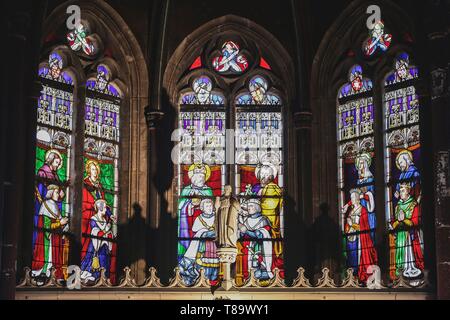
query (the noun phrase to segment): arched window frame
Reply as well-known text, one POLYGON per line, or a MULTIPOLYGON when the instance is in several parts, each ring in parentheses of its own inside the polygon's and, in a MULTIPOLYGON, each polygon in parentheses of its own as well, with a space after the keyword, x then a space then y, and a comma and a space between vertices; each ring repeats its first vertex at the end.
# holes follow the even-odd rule
MULTIPOLYGON (((274 73, 269 64, 273 58, 269 56, 270 50, 267 51, 268 56, 259 58, 255 58, 254 53, 250 53, 249 51, 244 51, 246 56, 253 57, 248 60, 255 64, 261 74, 266 77, 269 83, 273 84, 274 92, 279 93, 275 88, 284 86, 280 85, 280 80, 275 78, 274 73)), ((230 113, 227 117, 227 122, 233 125, 235 122, 235 116, 233 115, 235 106, 234 99, 241 91, 248 91, 248 81, 256 74, 252 71, 245 71, 245 76, 236 78, 238 78, 236 85, 227 87, 232 87, 234 91, 226 96, 231 106, 227 107, 227 113, 230 113)), ((187 66, 183 70, 195 71, 198 66, 204 66, 206 60, 206 64, 210 64, 213 59, 209 59, 199 61, 198 54, 187 53, 185 56, 186 61, 182 63, 187 66), (188 61, 187 56, 191 56, 188 61)), ((210 43, 216 43, 212 48, 206 43, 212 39, 206 40, 201 47, 206 49, 212 56, 220 50, 222 44, 226 42, 229 38, 235 39, 238 33, 234 33, 227 31, 228 36, 222 35, 220 36, 223 41, 209 42, 210 43)), ((179 99, 179 95, 187 85, 188 81, 186 80, 178 80, 179 78, 176 81, 177 85, 174 91, 170 90, 168 91, 173 93, 173 99, 171 99, 174 105, 178 105, 179 99)), ((228 183, 234 186, 235 182, 234 173, 235 175, 235 167, 231 165, 231 169, 227 173, 231 176, 227 182, 228 183)), ((219 80, 218 83, 224 82, 229 83, 237 80, 229 80, 233 75, 223 75, 223 80, 219 80)), ((180 192, 177 188, 178 184, 178 175, 174 183, 174 193, 176 196, 180 192)), ((177 201, 175 196, 173 208, 174 208, 174 212, 178 212, 177 207, 177 201)), ((213 68, 208 69, 213 73, 215 77, 220 76, 220 72, 215 72, 213 68)), ((267 106, 259 106, 261 112, 267 106)), ((282 108, 280 113, 286 111, 286 108, 282 108)), ((235 152, 235 150, 227 150, 227 154, 229 152, 235 152)), ((182 79, 185 79, 185 73, 182 74, 182 79)), ((256 43, 259 41, 255 39, 251 39, 256 43)), ((167 70, 165 82, 167 85, 167 70)), ((287 86, 285 86, 286 91, 289 91, 287 86)), ((283 97, 280 93, 280 97, 285 101, 283 97)), ((231 15, 230 18, 237 19, 231 15)), ((285 138, 283 135, 283 143, 285 138)), ((290 60, 286 59, 287 63, 290 60)), ((196 49, 200 51, 203 49, 196 49)))
MULTIPOLYGON (((373 79, 374 87, 375 121, 375 148, 377 156, 375 169, 376 181, 375 186, 377 215, 376 246, 379 257, 379 266, 382 278, 386 278, 393 288, 398 288, 402 282, 411 288, 424 287, 428 285, 429 275, 428 271, 432 272, 434 239, 433 232, 433 190, 431 186, 433 171, 432 166, 424 166, 421 179, 425 180, 422 197, 428 199, 421 204, 428 209, 421 211, 430 213, 422 217, 425 248, 424 256, 425 268, 422 278, 415 281, 393 279, 389 275, 389 255, 388 232, 386 213, 384 174, 385 160, 383 121, 384 80, 387 74, 391 72, 397 53, 406 52, 415 58, 416 64, 422 72, 426 72, 426 63, 420 60, 420 51, 411 30, 414 30, 412 21, 405 12, 396 7, 386 3, 383 17, 386 39, 391 42, 386 50, 377 50, 372 56, 363 54, 367 40, 367 30, 364 17, 366 7, 363 1, 356 1, 347 7, 340 17, 334 23, 321 43, 313 62, 311 96, 313 115, 320 125, 313 129, 313 152, 324 154, 323 161, 317 162, 313 161, 313 170, 318 179, 313 182, 313 191, 317 200, 314 207, 318 211, 320 201, 334 204, 339 192, 333 185, 338 184, 338 173, 330 168, 336 168, 335 164, 338 160, 335 156, 327 154, 327 149, 337 146, 333 138, 329 140, 329 136, 336 127, 336 115, 326 111, 336 107, 335 96, 344 81, 345 73, 355 63, 361 64, 369 78, 373 79), (351 15, 356 19, 347 19, 351 15)), ((429 98, 422 79, 418 79, 416 88, 421 102, 420 115, 422 155, 424 161, 432 161, 430 136, 428 131, 430 118, 428 112, 429 98)), ((340 217, 340 205, 331 205, 331 218, 340 217)), ((341 257, 340 262, 341 268, 345 268, 345 263, 341 257)), ((319 212, 314 212, 314 216, 318 218, 319 212)), ((336 219, 336 223, 342 224, 336 219)))
MULTIPOLYGON (((123 81, 120 86, 124 96, 121 101, 122 139, 119 164, 121 168, 120 172, 121 189, 118 194, 119 212, 118 223, 124 223, 134 214, 146 214, 147 180, 140 172, 145 171, 147 166, 147 136, 139 133, 146 127, 145 119, 142 114, 148 102, 148 78, 146 64, 141 50, 130 29, 113 8, 104 2, 100 1, 80 1, 79 4, 83 11, 82 22, 89 25, 86 36, 99 48, 92 56, 81 50, 72 50, 65 19, 66 4, 57 7, 47 18, 43 28, 43 51, 45 52, 56 46, 64 47, 75 66, 79 80, 74 95, 77 112, 76 121, 79 125, 75 134, 76 138, 76 145, 74 149, 75 158, 71 168, 74 179, 74 188, 81 192, 72 192, 73 200, 73 214, 71 224, 71 244, 80 249, 82 240, 81 223, 83 176, 83 140, 86 87, 86 77, 96 70, 92 70, 102 58, 104 53, 116 60, 119 65, 117 76, 123 81), (132 165, 140 170, 131 170, 132 165), (106 41, 104 46, 102 40, 106 41)), ((29 226, 24 226, 22 253, 18 268, 23 269, 31 265, 32 250, 28 244, 32 242, 32 231, 29 226)), ((118 278, 121 270, 124 266, 130 266, 132 270, 136 272, 137 277, 143 277, 137 264, 133 264, 129 257, 123 254, 117 260, 118 278)), ((69 250, 69 262, 76 265, 80 265, 80 250, 69 250)), ((127 251, 128 242, 124 241, 120 246, 123 253, 127 251)), ((106 276, 105 280, 114 280, 106 276)))

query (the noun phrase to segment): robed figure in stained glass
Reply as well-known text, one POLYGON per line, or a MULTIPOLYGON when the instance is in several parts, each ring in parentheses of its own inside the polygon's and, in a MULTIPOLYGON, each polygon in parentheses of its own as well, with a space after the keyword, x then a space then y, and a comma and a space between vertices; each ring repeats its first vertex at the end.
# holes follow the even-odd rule
POLYGON ((192 285, 200 274, 199 269, 204 268, 206 277, 211 280, 216 280, 218 275, 219 265, 219 260, 216 253, 216 245, 214 241, 215 235, 216 237, 215 225, 216 214, 214 210, 214 204, 212 199, 203 199, 200 204, 201 214, 196 217, 194 221, 191 229, 194 234, 184 255, 179 262, 180 272, 186 285, 192 285))
POLYGON ((242 267, 244 275, 247 275, 250 269, 255 270, 255 278, 262 280, 267 280, 273 277, 272 267, 273 255, 272 249, 273 250, 271 230, 271 224, 268 218, 262 214, 261 202, 257 199, 249 199, 241 205, 241 212, 238 220, 239 224, 240 236, 243 241, 243 247, 242 251, 247 258, 242 267))
POLYGON ((52 149, 48 151, 47 151, 45 155, 45 159, 44 163, 39 169, 37 173, 38 177, 58 182, 60 181, 57 171, 61 168, 62 164, 62 157, 59 151, 55 150, 56 149, 52 149))
POLYGON ((211 197, 213 196, 213 192, 210 186, 205 185, 211 174, 211 170, 208 165, 200 164, 193 164, 189 167, 188 174, 191 184, 184 187, 181 193, 178 207, 179 213, 179 236, 182 240, 180 242, 179 254, 184 254, 189 246, 189 240, 185 240, 192 237, 192 232, 194 232, 188 227, 192 225, 192 221, 196 215, 194 215, 195 210, 200 210, 199 206, 201 202, 201 196, 211 197), (199 198, 194 197, 196 196, 200 196, 199 198))
POLYGON ((375 53, 378 48, 382 51, 386 51, 389 47, 391 43, 392 39, 392 35, 384 32, 384 23, 381 21, 377 21, 374 26, 370 33, 370 37, 366 42, 364 48, 365 53, 368 57, 375 53))
POLYGON ((375 238, 375 233, 376 221, 374 209, 375 209, 374 192, 375 192, 374 181, 374 176, 370 170, 370 166, 372 161, 372 156, 368 153, 362 153, 356 157, 355 161, 355 165, 358 172, 358 176, 357 185, 360 189, 362 193, 363 197, 361 199, 361 205, 366 208, 368 212, 369 226, 372 231, 371 232, 373 242, 375 238))
MULTIPOLYGON (((266 163, 259 166, 255 169, 255 173, 256 177, 260 182, 252 187, 252 193, 261 197, 261 213, 267 218, 271 226, 272 239, 281 239, 280 222, 280 216, 282 208, 282 191, 278 184, 274 181, 277 175, 277 170, 275 166, 269 163, 266 163)), ((282 253, 282 246, 281 242, 276 242, 274 245, 275 256, 280 257, 282 253)))
POLYGON ((115 216, 111 214, 111 211, 104 199, 95 200, 94 206, 95 214, 90 218, 89 225, 89 235, 92 237, 84 237, 84 243, 87 248, 84 256, 81 262, 81 271, 82 269, 81 279, 85 282, 94 281, 100 277, 100 269, 105 268, 105 276, 109 277, 111 261, 112 244, 111 240, 115 238, 113 223, 115 223, 115 216))
POLYGON ((62 269, 63 263, 63 254, 64 240, 61 232, 67 230, 69 219, 61 215, 60 203, 65 193, 56 185, 52 184, 46 187, 46 193, 44 198, 37 194, 38 200, 41 204, 37 217, 37 226, 38 231, 34 243, 32 269, 32 276, 37 277, 43 275, 50 278, 50 270, 53 266, 56 269, 55 274, 58 279, 63 279, 63 273, 62 269))
MULTIPOLYGON (((37 174, 39 178, 36 188, 35 219, 35 226, 39 225, 38 224, 38 213, 41 207, 42 203, 42 199, 45 199, 47 192, 47 185, 52 184, 50 183, 56 184, 61 182, 58 174, 58 170, 63 166, 62 156, 59 151, 53 149, 49 149, 45 154, 44 164, 38 169, 37 174)), ((64 192, 65 191, 61 190, 61 199, 64 198, 64 192)), ((32 240, 35 241, 37 235, 36 231, 32 240)), ((63 210, 61 204, 59 204, 59 211, 63 210)))
POLYGON ((354 189, 350 190, 350 200, 342 209, 342 213, 347 215, 344 227, 344 231, 347 236, 346 246, 347 256, 347 265, 352 267, 355 273, 362 282, 366 282, 368 278, 367 269, 370 265, 376 265, 378 260, 377 255, 370 232, 369 217, 368 211, 366 207, 362 205, 362 194, 360 189, 354 189))
POLYGON ((400 196, 400 184, 403 182, 409 182, 411 189, 412 187, 411 193, 418 203, 420 203, 421 194, 420 183, 420 173, 416 166, 414 165, 412 153, 408 150, 404 149, 397 154, 396 161, 396 166, 401 172, 399 176, 398 181, 394 195, 398 199, 400 196))
MULTIPOLYGON (((89 235, 91 232, 91 227, 90 223, 91 219, 96 213, 95 206, 95 202, 100 199, 105 199, 104 191, 100 180, 101 171, 100 166, 98 162, 94 160, 87 160, 85 166, 85 170, 86 176, 84 180, 83 194, 82 213, 82 235, 89 235)), ((82 249, 81 256, 82 260, 86 254, 88 250, 89 240, 87 237, 83 237, 82 249)))
POLYGON ((392 229, 396 230, 395 239, 395 265, 396 275, 399 276, 401 268, 403 271, 403 275, 408 278, 413 278, 421 275, 424 267, 422 244, 422 234, 419 228, 420 224, 420 214, 419 205, 415 198, 410 194, 411 188, 410 183, 401 183, 399 191, 399 200, 395 208, 395 218, 392 224, 392 229))

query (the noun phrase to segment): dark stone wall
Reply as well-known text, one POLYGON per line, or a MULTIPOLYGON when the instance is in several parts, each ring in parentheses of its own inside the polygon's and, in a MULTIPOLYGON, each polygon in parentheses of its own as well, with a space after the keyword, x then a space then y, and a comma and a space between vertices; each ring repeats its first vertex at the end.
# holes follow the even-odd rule
MULTIPOLYGON (((212 19, 231 14, 252 20, 275 36, 294 61, 296 97, 293 108, 299 129, 296 138, 299 163, 298 191, 301 203, 295 225, 301 235, 295 241, 299 246, 291 250, 293 270, 297 264, 305 265, 310 273, 314 274, 325 260, 336 260, 335 235, 337 215, 329 215, 327 204, 314 209, 312 198, 320 192, 312 187, 310 164, 314 160, 310 133, 312 124, 309 96, 311 91, 311 73, 314 57, 327 32, 342 13, 353 1, 306 1, 284 0, 275 1, 241 0, 218 1, 204 0, 148 0, 107 0, 108 4, 116 10, 133 32, 141 48, 148 67, 150 107, 156 110, 165 110, 168 99, 161 99, 163 74, 170 58, 185 37, 212 19), (329 233, 330 237, 317 237, 321 230, 329 233)), ((40 52, 42 24, 55 8, 65 2, 60 0, 37 1, 18 0, 4 2, 6 18, 1 20, 9 42, 8 58, 3 60, 2 87, 0 122, 0 154, 10 156, 0 158, 0 267, 0 298, 13 299, 16 279, 16 260, 19 266, 29 265, 31 260, 17 251, 21 236, 24 211, 30 210, 32 202, 21 201, 33 194, 33 141, 36 115, 33 108, 39 89, 35 79, 40 52)), ((428 151, 433 159, 440 152, 448 152, 450 148, 450 115, 448 111, 449 55, 448 22, 449 8, 445 1, 413 1, 401 0, 394 3, 415 23, 413 32, 417 37, 417 49, 424 68, 422 75, 426 92, 432 92, 432 71, 439 68, 445 70, 446 87, 439 98, 431 100, 429 117, 423 124, 424 131, 428 133, 428 151), (446 135, 441 128, 446 128, 446 135)), ((155 243, 170 242, 165 249, 132 255, 134 260, 147 260, 140 270, 156 264, 165 278, 169 277, 175 260, 175 251, 165 250, 175 247, 174 239, 167 239, 167 231, 175 228, 176 220, 167 215, 162 215, 157 232, 151 227, 149 219, 134 218, 122 234, 130 233, 130 246, 138 246, 143 240, 155 243)), ((429 259, 433 275, 436 279, 438 298, 450 298, 450 261, 449 252, 450 242, 449 193, 438 201, 433 201, 435 223, 428 225, 436 239, 431 239, 429 259)), ((158 187, 158 181, 166 181, 171 170, 155 172, 160 168, 153 165, 158 154, 149 150, 149 211, 143 216, 150 216, 156 197, 162 198, 162 194, 169 186, 158 187)), ((167 136, 168 120, 172 115, 166 113, 166 117, 149 134, 149 148, 159 148, 167 136)), ((427 180, 429 198, 436 199, 436 183, 434 175, 427 180)), ((435 161, 431 161, 432 171, 436 175, 435 161)))

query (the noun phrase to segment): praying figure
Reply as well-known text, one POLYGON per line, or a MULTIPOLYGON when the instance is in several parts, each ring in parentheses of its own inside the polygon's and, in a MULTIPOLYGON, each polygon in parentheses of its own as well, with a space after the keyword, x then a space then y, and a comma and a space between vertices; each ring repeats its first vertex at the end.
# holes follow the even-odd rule
POLYGON ((257 199, 249 199, 242 204, 239 219, 239 226, 240 236, 243 242, 243 253, 248 259, 242 262, 242 269, 244 277, 248 276, 250 268, 251 269, 255 270, 255 278, 262 280, 267 280, 273 278, 272 266, 273 256, 273 250, 271 230, 271 224, 268 218, 262 214, 261 202, 257 199))
POLYGON ((192 285, 200 274, 199 272, 200 268, 204 268, 206 277, 211 280, 216 280, 218 276, 219 266, 219 260, 216 253, 216 245, 214 241, 216 234, 215 226, 216 222, 216 215, 214 209, 214 204, 212 199, 203 199, 200 204, 201 214, 196 217, 192 226, 193 237, 187 249, 179 263, 181 275, 186 285, 192 285))
POLYGON ((56 268, 56 279, 64 279, 62 267, 64 263, 63 252, 67 240, 61 233, 68 230, 68 217, 61 216, 60 203, 64 196, 64 192, 57 185, 51 184, 46 189, 46 193, 44 198, 37 194, 38 200, 41 204, 37 217, 36 232, 36 238, 34 242, 32 269, 32 275, 35 277, 44 276, 48 278, 52 267, 56 268))
POLYGON ((419 204, 410 193, 411 189, 410 183, 400 183, 399 196, 400 198, 395 208, 395 219, 392 223, 392 229, 396 231, 395 236, 395 265, 396 275, 398 276, 402 268, 403 274, 406 278, 414 278, 420 276, 424 268, 424 264, 422 243, 422 232, 420 228, 420 215, 419 204))
MULTIPOLYGON (((100 164, 95 160, 86 160, 85 168, 85 172, 86 176, 84 179, 82 195, 82 219, 81 226, 82 234, 86 235, 90 234, 91 225, 90 224, 91 219, 96 213, 96 209, 95 202, 101 199, 105 199, 105 195, 101 181, 100 183, 101 171, 100 164)), ((88 251, 89 241, 87 237, 83 237, 82 244, 81 259, 84 259, 84 257, 88 251)))
POLYGON ((87 283, 91 281, 93 282, 100 277, 100 269, 104 267, 106 277, 109 277, 111 261, 112 244, 111 240, 115 238, 114 224, 116 223, 116 218, 111 212, 104 199, 95 200, 94 209, 96 213, 90 218, 89 225, 89 235, 84 237, 84 243, 86 250, 81 262, 81 278, 83 282, 87 283))

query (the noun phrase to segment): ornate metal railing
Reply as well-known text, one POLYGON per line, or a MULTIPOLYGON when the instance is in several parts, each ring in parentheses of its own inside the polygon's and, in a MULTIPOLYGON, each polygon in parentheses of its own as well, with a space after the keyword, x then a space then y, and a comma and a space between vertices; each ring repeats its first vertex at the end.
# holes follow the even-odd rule
MULTIPOLYGON (((351 289, 355 290, 364 289, 368 289, 367 285, 361 283, 353 273, 351 268, 347 269, 344 278, 336 283, 335 279, 331 276, 329 268, 323 268, 321 276, 313 285, 305 275, 305 269, 301 267, 297 271, 297 277, 293 280, 291 284, 287 285, 284 278, 281 276, 279 268, 274 270, 274 277, 268 281, 262 282, 255 277, 254 270, 251 270, 250 275, 244 282, 239 284, 233 279, 233 285, 236 289, 245 288, 264 288, 269 289, 273 288, 284 289, 351 289)), ((194 284, 187 286, 184 282, 178 267, 174 269, 174 275, 169 281, 167 285, 163 285, 157 274, 157 270, 153 267, 149 268, 149 273, 142 285, 137 284, 130 268, 125 266, 124 271, 124 275, 119 281, 117 285, 112 284, 105 273, 105 269, 101 268, 101 275, 97 281, 91 285, 80 283, 81 288, 91 288, 102 289, 106 288, 147 289, 169 289, 178 288, 182 289, 195 288, 212 289, 214 287, 206 276, 204 270, 200 268, 200 275, 194 284)), ((389 281, 381 280, 373 284, 375 289, 418 289, 427 290, 432 288, 428 278, 428 272, 425 270, 423 278, 412 281, 401 276, 393 281, 389 281)), ((44 283, 40 284, 36 279, 31 276, 31 269, 28 267, 24 268, 25 275, 23 279, 16 287, 22 289, 38 288, 47 289, 55 288, 60 289, 66 288, 66 285, 58 281, 55 274, 55 269, 52 268, 51 276, 44 283)))

